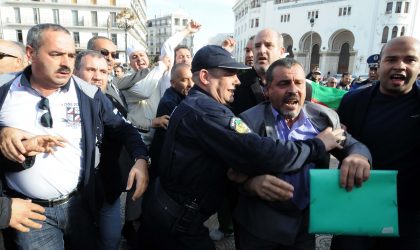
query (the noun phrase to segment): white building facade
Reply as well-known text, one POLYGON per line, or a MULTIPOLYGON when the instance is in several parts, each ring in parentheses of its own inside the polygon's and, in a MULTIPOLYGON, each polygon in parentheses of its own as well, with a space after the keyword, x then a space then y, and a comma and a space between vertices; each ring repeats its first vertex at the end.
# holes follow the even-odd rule
POLYGON ((235 19, 235 31, 234 36, 238 42, 234 54, 240 60, 244 61, 244 49, 249 38, 260 30, 266 28, 271 28, 281 33, 284 38, 284 46, 289 54, 303 64, 306 72, 318 65, 323 75, 349 72, 354 75, 366 74, 368 70, 366 60, 370 55, 379 53, 383 45, 392 38, 405 35, 420 38, 420 5, 417 0, 238 0, 233 8, 235 19))
POLYGON ((102 36, 110 38, 117 46, 119 61, 125 62, 125 31, 118 28, 116 20, 117 14, 124 8, 130 8, 137 18, 134 27, 127 32, 127 42, 128 46, 146 46, 146 4, 145 0, 42 0, 38 1, 22 0, 2 0, 0 11, 0 39, 12 40, 21 42, 25 44, 28 30, 34 25, 42 23, 52 23, 59 24, 68 29, 71 33, 75 41, 77 51, 86 49, 88 40, 94 36, 102 36))
MULTIPOLYGON (((184 11, 180 9, 172 13, 159 17, 149 18, 147 21, 147 49, 149 56, 154 57, 160 55, 161 48, 164 42, 170 37, 174 34, 182 30, 186 27, 188 23, 191 19, 189 15, 184 11)), ((193 50, 194 44, 193 40, 194 36, 186 36, 180 44, 189 47, 192 52, 193 50)))

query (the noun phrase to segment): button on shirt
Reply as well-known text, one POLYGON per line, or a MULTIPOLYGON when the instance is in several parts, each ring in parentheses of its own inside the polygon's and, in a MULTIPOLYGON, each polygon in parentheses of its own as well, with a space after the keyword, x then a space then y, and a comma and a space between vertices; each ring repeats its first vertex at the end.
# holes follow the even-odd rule
MULTIPOLYGON (((273 114, 276 118, 276 122, 275 124, 278 137, 280 140, 287 141, 304 140, 312 138, 319 134, 319 133, 312 124, 303 111, 301 111, 297 120, 293 124, 290 128, 287 124, 284 117, 280 114, 273 108, 272 109, 273 114)), ((311 163, 305 165, 301 170, 293 174, 285 174, 280 176, 283 180, 293 185, 294 189, 294 194, 292 199, 295 204, 302 210, 308 206, 309 202, 309 169, 313 168, 316 164, 311 163)))

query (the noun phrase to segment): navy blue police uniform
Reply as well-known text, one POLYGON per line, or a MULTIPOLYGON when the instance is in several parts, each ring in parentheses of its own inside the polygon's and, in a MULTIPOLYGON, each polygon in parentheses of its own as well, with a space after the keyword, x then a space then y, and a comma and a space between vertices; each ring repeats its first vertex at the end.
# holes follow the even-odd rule
MULTIPOLYGON (((255 175, 296 171, 307 162, 314 162, 327 154, 325 147, 321 140, 316 138, 304 141, 287 142, 275 141, 270 138, 261 137, 250 131, 246 124, 236 117, 228 107, 219 103, 196 84, 191 90, 185 100, 179 104, 172 114, 162 150, 159 168, 159 177, 149 191, 143 207, 142 224, 140 230, 140 241, 146 249, 214 249, 214 245, 208 234, 208 229, 203 226, 203 222, 218 210, 224 197, 228 181, 226 176, 226 172, 229 167, 249 175, 255 175)), ((201 49, 207 60, 212 60, 211 55, 215 53, 228 53, 228 58, 232 57, 229 52, 219 51, 220 46, 207 46, 201 49)), ((232 68, 234 66, 223 64, 225 57, 220 58, 213 58, 219 65, 232 68)), ((218 67, 211 65, 203 65, 198 70, 218 67)), ((194 62, 200 54, 200 50, 193 61, 192 71, 195 72, 194 62)), ((239 65, 233 59, 229 59, 233 65, 239 65)))

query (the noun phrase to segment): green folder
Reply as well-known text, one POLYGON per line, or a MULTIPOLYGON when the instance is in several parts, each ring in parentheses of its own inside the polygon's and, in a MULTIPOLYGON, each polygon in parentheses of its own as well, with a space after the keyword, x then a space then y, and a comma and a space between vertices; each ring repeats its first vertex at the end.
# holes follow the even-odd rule
POLYGON ((399 236, 398 223, 397 184, 397 171, 390 171, 372 170, 369 179, 359 188, 355 187, 350 193, 339 186, 339 170, 324 170, 312 169, 310 172, 310 210, 309 233, 323 233, 341 235, 389 236, 399 236))

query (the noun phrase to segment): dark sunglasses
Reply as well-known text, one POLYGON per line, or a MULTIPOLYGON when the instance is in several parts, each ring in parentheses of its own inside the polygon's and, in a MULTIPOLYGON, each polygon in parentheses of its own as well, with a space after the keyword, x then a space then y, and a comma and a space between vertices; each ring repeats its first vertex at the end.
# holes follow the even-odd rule
POLYGON ((111 57, 115 59, 116 57, 117 59, 117 53, 115 52, 110 52, 106 49, 101 49, 100 52, 102 55, 107 56, 110 54, 111 54, 111 57))
POLYGON ((46 110, 47 112, 42 115, 40 119, 40 122, 43 127, 47 127, 52 128, 53 126, 53 122, 52 118, 48 99, 44 97, 40 97, 42 98, 38 104, 38 108, 42 110, 46 110))
POLYGON ((1 52, 0 53, 0 60, 4 58, 5 57, 10 57, 17 58, 17 57, 12 55, 1 52))

